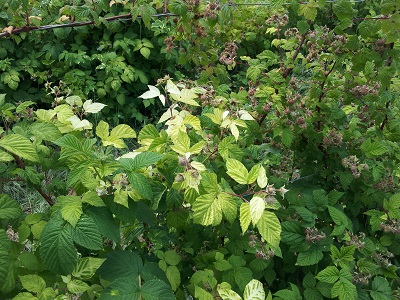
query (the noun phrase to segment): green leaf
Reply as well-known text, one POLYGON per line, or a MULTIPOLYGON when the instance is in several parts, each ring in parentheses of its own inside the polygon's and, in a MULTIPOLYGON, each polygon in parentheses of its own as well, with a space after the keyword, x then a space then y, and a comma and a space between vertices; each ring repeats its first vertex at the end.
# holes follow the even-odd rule
POLYGON ((101 250, 103 247, 103 241, 100 233, 93 219, 87 215, 83 214, 79 220, 76 225, 72 230, 73 240, 78 244, 88 249, 93 250, 101 250))
POLYGON ((143 263, 140 257, 135 253, 128 251, 114 251, 106 254, 106 260, 100 267, 97 272, 101 277, 109 281, 114 281, 119 278, 130 277, 135 277, 139 275, 143 267, 143 263))
POLYGON ((377 141, 371 142, 371 141, 370 137, 363 142, 363 143, 360 148, 365 153, 368 158, 372 158, 383 155, 384 154, 389 151, 386 145, 383 141, 377 141))
POLYGON ((286 147, 290 147, 292 143, 294 136, 293 132, 289 129, 288 130, 287 128, 282 131, 282 142, 286 147))
POLYGON ((314 21, 317 15, 317 9, 319 6, 317 2, 313 0, 305 4, 300 4, 298 10, 298 15, 304 15, 305 18, 309 20, 314 21))
POLYGON ((242 203, 240 207, 240 223, 242 230, 243 235, 247 230, 251 222, 250 203, 242 203))
POLYGON ((141 47, 143 48, 140 48, 140 51, 141 55, 147 59, 149 58, 151 52, 149 48, 145 47, 141 47))
POLYGON ((184 1, 180 0, 174 0, 168 2, 168 7, 170 11, 181 16, 185 16, 186 15, 188 11, 188 7, 186 3, 184 1))
POLYGON ((25 289, 30 292, 36 293, 40 293, 46 286, 46 284, 42 277, 38 276, 39 275, 29 274, 31 275, 19 276, 19 278, 24 289, 25 289))
POLYGON ((4 194, 0 194, 0 220, 8 220, 17 219, 22 215, 22 211, 18 203, 14 200, 8 195, 4 194))
POLYGON ((8 134, 10 135, 3 136, 0 140, 0 146, 10 152, 20 157, 34 162, 39 161, 39 157, 37 153, 33 144, 25 137, 19 134, 8 134))
POLYGON ((141 195, 147 199, 149 199, 149 200, 153 198, 153 193, 152 188, 149 182, 148 178, 146 178, 143 174, 136 172, 133 172, 135 171, 127 173, 129 181, 131 184, 139 193, 141 195))
POLYGON ((348 279, 340 278, 340 280, 333 285, 332 290, 332 297, 337 297, 341 300, 353 300, 357 299, 357 293, 356 286, 350 281, 348 279))
POLYGON ((339 278, 340 273, 338 269, 336 267, 332 266, 328 266, 323 270, 319 272, 315 278, 323 282, 330 283, 335 283, 339 278))
POLYGON ((79 196, 59 196, 58 201, 62 203, 61 214, 64 220, 65 220, 70 223, 73 227, 75 227, 82 214, 82 202, 79 196))
POLYGON ((257 227, 262 237, 270 244, 274 247, 277 248, 279 247, 281 231, 281 226, 279 220, 275 214, 271 212, 267 211, 264 211, 261 218, 260 219, 257 224, 257 227))
POLYGON ((90 207, 85 210, 85 213, 91 217, 95 222, 100 233, 104 236, 118 243, 120 242, 120 233, 119 226, 114 219, 113 215, 107 207, 90 207))
POLYGON ((319 247, 315 245, 311 245, 311 247, 305 251, 300 252, 297 257, 297 261, 296 264, 300 266, 307 266, 316 264, 323 258, 323 254, 322 250, 318 248, 319 247))
POLYGON ((82 201, 83 203, 87 203, 91 205, 97 207, 99 207, 106 206, 101 198, 96 192, 92 191, 89 191, 82 195, 82 201))
POLYGON ((260 281, 253 279, 246 285, 244 292, 244 300, 264 300, 265 298, 265 291, 264 291, 262 283, 260 281))
POLYGON ((78 254, 73 244, 73 240, 71 230, 66 226, 65 221, 61 218, 61 214, 57 214, 48 222, 42 232, 40 239, 41 244, 39 249, 40 255, 43 261, 48 267, 50 271, 59 274, 70 274, 76 265, 78 254))
POLYGON ((172 288, 172 290, 176 291, 180 285, 181 281, 180 273, 178 269, 175 265, 171 266, 168 266, 165 272, 166 274, 167 279, 168 279, 170 284, 172 288))
POLYGON ((88 280, 93 277, 96 272, 104 262, 107 259, 103 258, 87 257, 82 257, 84 258, 80 258, 72 273, 73 276, 82 280, 88 280))
POLYGON ((38 300, 38 298, 34 296, 30 293, 26 292, 23 292, 18 294, 12 299, 15 300, 38 300))
POLYGON ((378 276, 376 277, 375 277, 372 283, 372 290, 370 293, 371 297, 375 300, 391 300, 392 298, 392 289, 389 284, 389 282, 385 278, 378 276))
POLYGON ((0 162, 9 162, 14 160, 14 157, 8 153, 2 150, 0 150, 0 162))
POLYGON ((89 285, 86 283, 80 280, 76 279, 72 279, 67 283, 67 287, 68 291, 75 294, 76 293, 83 293, 89 289, 89 285))
POLYGON ((260 219, 265 209, 265 202, 263 198, 256 196, 250 200, 250 214, 253 224, 257 224, 257 223, 260 219))
POLYGON ((240 184, 248 184, 247 180, 249 176, 249 174, 245 166, 239 161, 235 159, 229 158, 228 158, 226 162, 227 174, 237 182, 240 184))
POLYGON ((174 300, 176 299, 170 287, 164 282, 160 280, 152 280, 146 281, 143 285, 139 286, 136 278, 132 276, 121 278, 116 280, 109 285, 101 294, 99 300, 167 300, 174 300))
POLYGON ((142 152, 135 156, 133 159, 129 158, 124 158, 119 160, 122 165, 130 171, 132 171, 140 169, 144 167, 148 167, 157 162, 161 159, 163 155, 158 153, 148 152, 142 152))
POLYGON ((176 253, 177 252, 173 250, 169 250, 164 253, 164 259, 169 265, 173 265, 174 266, 178 264, 181 260, 181 256, 176 253))
POLYGON ((249 268, 245 267, 237 267, 239 268, 234 268, 233 276, 236 283, 242 291, 243 290, 244 290, 246 285, 251 281, 253 277, 253 273, 249 268))
POLYGON ((54 124, 50 123, 38 122, 33 123, 35 124, 30 125, 30 130, 34 136, 42 140, 51 141, 53 141, 61 137, 62 135, 60 131, 54 124))

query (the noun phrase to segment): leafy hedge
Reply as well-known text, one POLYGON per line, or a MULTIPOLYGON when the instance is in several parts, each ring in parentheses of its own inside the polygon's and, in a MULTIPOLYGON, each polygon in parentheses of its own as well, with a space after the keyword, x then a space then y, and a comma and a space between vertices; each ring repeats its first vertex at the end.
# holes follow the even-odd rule
MULTIPOLYGON (((106 91, 108 101, 85 100, 90 96, 83 88, 91 86, 82 81, 48 84, 52 107, 36 103, 33 98, 17 98, 22 85, 14 92, 9 84, 0 98, 2 129, 0 141, 1 183, 17 182, 37 191, 50 206, 43 212, 23 211, 17 201, 3 192, 0 197, 0 297, 16 299, 164 299, 267 299, 398 299, 400 239, 399 142, 399 11, 394 1, 336 2, 313 1, 288 5, 278 2, 267 10, 261 5, 190 1, 170 1, 167 8, 180 17, 166 20, 165 34, 166 65, 177 63, 189 66, 167 76, 157 74, 144 90, 139 84, 135 100, 158 105, 156 121, 139 128, 115 121, 114 100, 126 86, 106 91), (191 79, 182 80, 182 72, 191 79)), ((101 5, 96 2, 96 9, 88 9, 99 27, 87 31, 86 37, 95 37, 108 22, 103 20, 107 13, 129 12, 134 19, 141 13, 144 25, 154 30, 162 21, 150 17, 155 11, 141 1, 135 5, 114 2, 101 5)), ((101 89, 97 84, 111 77, 105 70, 111 65, 130 60, 111 51, 103 69, 99 68, 95 92, 101 89)), ((30 33, 24 37, 4 40, 5 44, 34 42, 30 33)), ((9 22, 22 26, 17 16, 25 14, 25 3, 9 22)), ((121 38, 117 32, 114 43, 134 42, 136 37, 121 38)), ((141 37, 142 46, 136 53, 144 58, 148 48, 141 37)), ((66 71, 59 55, 52 65, 63 65, 55 78, 66 71)), ((70 14, 64 16, 89 17, 75 13, 84 8, 74 8, 70 14)), ((90 52, 90 59, 97 59, 104 54, 90 52)), ((163 11, 163 3, 154 1, 153 6, 163 11)), ((9 13, 15 10, 12 3, 5 5, 9 13)), ((72 29, 69 38, 76 36, 80 29, 72 29)), ((147 40, 155 44, 150 30, 147 40)), ((19 65, 10 59, 10 69, 19 65)), ((150 64, 159 65, 150 55, 150 64)))

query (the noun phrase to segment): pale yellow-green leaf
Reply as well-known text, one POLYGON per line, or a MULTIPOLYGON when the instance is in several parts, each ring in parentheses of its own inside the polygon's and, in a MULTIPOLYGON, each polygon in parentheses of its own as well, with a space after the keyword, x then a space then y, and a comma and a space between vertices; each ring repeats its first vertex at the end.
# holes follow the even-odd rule
POLYGON ((260 188, 265 188, 268 184, 268 179, 266 175, 266 171, 264 167, 262 166, 261 165, 257 179, 257 183, 260 188))
POLYGON ((206 143, 205 141, 201 141, 197 143, 191 147, 190 148, 188 152, 191 154, 196 154, 201 152, 206 143))
POLYGON ((168 93, 173 94, 179 94, 180 92, 179 88, 170 80, 167 80, 166 88, 165 88, 168 93))
POLYGON ((224 300, 242 300, 242 299, 237 293, 230 289, 222 288, 221 289, 218 285, 217 289, 219 296, 224 300))
POLYGON ((168 109, 160 118, 158 122, 158 123, 162 123, 179 114, 179 111, 175 109, 168 109))
POLYGON ((250 200, 250 214, 253 224, 257 224, 257 223, 260 219, 264 211, 265 207, 265 201, 261 197, 255 196, 250 200))
POLYGON ((237 205, 235 201, 233 200, 232 196, 227 193, 222 192, 218 194, 217 199, 222 210, 224 216, 231 224, 235 221, 237 214, 237 205))
POLYGON ((49 122, 51 122, 54 117, 55 116, 57 115, 57 111, 50 109, 51 110, 38 109, 35 113, 38 121, 49 122))
POLYGON ((84 104, 83 102, 83 108, 86 113, 97 113, 101 111, 106 105, 101 103, 93 103, 92 100, 86 100, 84 104))
POLYGON ((83 212, 82 209, 82 202, 79 196, 63 196, 58 198, 62 199, 62 203, 61 214, 64 220, 65 220, 69 223, 74 227, 75 227, 81 216, 83 212))
POLYGON ((262 283, 260 281, 253 279, 246 285, 244 292, 244 300, 264 300, 265 298, 265 291, 264 291, 262 283))
POLYGON ((173 100, 187 104, 194 106, 199 106, 199 105, 194 99, 198 98, 197 97, 197 95, 193 90, 189 89, 182 89, 179 94, 170 94, 170 96, 173 100))
POLYGON ((254 120, 254 119, 250 114, 248 111, 244 110, 240 110, 239 113, 240 119, 243 120, 254 120))
POLYGON ((92 125, 88 120, 84 119, 83 120, 79 119, 76 115, 74 115, 67 119, 70 123, 71 123, 73 128, 76 129, 91 129, 92 127, 92 125))
POLYGON ((128 208, 129 208, 128 201, 128 192, 123 190, 116 190, 114 193, 114 202, 122 205, 128 208))
POLYGON ((206 170, 206 166, 205 168, 204 164, 201 163, 196 161, 192 161, 190 164, 193 168, 199 171, 204 171, 206 170))
POLYGON ((109 124, 101 120, 98 124, 96 128, 96 135, 103 140, 104 139, 106 139, 109 135, 109 124))
POLYGON ((237 182, 240 184, 247 184, 248 172, 245 166, 239 161, 235 159, 229 158, 226 163, 227 170, 227 174, 237 182))
POLYGON ((184 124, 186 125, 190 125, 196 130, 201 130, 201 124, 199 118, 195 116, 191 115, 184 117, 184 124))
POLYGON ((236 142, 237 141, 239 137, 239 133, 240 134, 238 129, 236 125, 232 123, 229 126, 230 130, 232 134, 235 138, 236 142))
POLYGON ((240 223, 242 230, 243 235, 247 230, 251 222, 250 205, 250 203, 242 203, 240 207, 240 218, 239 216, 240 223))
POLYGON ((281 225, 278 218, 277 217, 274 213, 268 211, 264 211, 263 214, 257 224, 257 227, 262 237, 270 244, 274 247, 277 248, 279 247, 281 231, 281 225))
POLYGON ((115 147, 116 148, 126 148, 126 145, 122 139, 116 137, 110 136, 102 140, 103 145, 106 146, 110 146, 110 145, 115 147))
POLYGON ((219 201, 215 198, 214 194, 205 194, 207 195, 202 195, 197 198, 194 203, 192 207, 193 211, 194 222, 206 226, 210 225, 215 226, 221 223, 222 217, 222 209, 219 201))
POLYGON ((65 97, 65 102, 72 106, 77 105, 75 106, 81 107, 83 104, 81 97, 80 97, 76 95, 72 95, 74 96, 70 96, 66 98, 65 97))
POLYGON ((43 278, 37 275, 31 274, 28 275, 20 276, 19 277, 23 288, 30 292, 36 293, 40 293, 46 286, 46 284, 43 278))
POLYGON ((232 121, 235 125, 242 127, 247 128, 247 127, 246 123, 242 120, 238 119, 236 119, 232 121))
POLYGON ((158 88, 154 86, 150 85, 148 85, 149 90, 144 93, 138 97, 144 99, 149 99, 157 97, 161 95, 161 94, 158 88))
MULTIPOLYGON (((38 161, 39 157, 35 150, 35 146, 31 143, 29 139, 19 134, 8 134, 10 135, 3 136, 0 140, 0 146, 6 150, 22 158, 32 161, 38 161)), ((8 158, 5 155, 4 158, 8 158)))
POLYGON ((262 165, 256 164, 258 165, 254 165, 249 172, 247 179, 247 183, 250 184, 254 183, 258 177, 261 166, 262 165))
POLYGON ((223 120, 222 115, 224 111, 222 109, 218 108, 214 108, 214 112, 213 114, 209 113, 205 113, 204 115, 210 118, 212 122, 218 125, 220 125, 222 121, 223 120))
POLYGON ((4 151, 0 150, 0 162, 7 162, 12 161, 14 160, 13 156, 9 154, 4 151))
POLYGON ((69 105, 63 104, 61 104, 54 108, 54 110, 57 114, 57 120, 62 123, 65 124, 71 123, 67 120, 74 115, 74 113, 69 105))
POLYGON ((73 279, 67 283, 67 287, 68 291, 75 294, 76 293, 83 293, 89 289, 89 285, 86 283, 80 280, 76 279, 73 279))
POLYGON ((179 154, 183 155, 189 152, 190 146, 190 141, 189 137, 186 132, 180 131, 179 132, 176 138, 173 140, 174 144, 174 145, 171 146, 171 149, 179 154))
POLYGON ((136 132, 129 126, 125 124, 120 124, 112 129, 110 135, 110 136, 118 138, 135 138, 136 136, 136 132))

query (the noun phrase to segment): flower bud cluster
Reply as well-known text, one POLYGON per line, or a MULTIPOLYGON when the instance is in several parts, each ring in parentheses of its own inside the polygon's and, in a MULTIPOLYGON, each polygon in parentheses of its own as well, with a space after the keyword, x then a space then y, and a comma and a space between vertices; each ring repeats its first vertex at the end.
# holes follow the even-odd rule
POLYGON ((220 63, 227 65, 232 65, 235 63, 235 59, 237 54, 236 51, 238 50, 238 46, 233 42, 231 42, 227 44, 225 48, 221 54, 219 58, 220 63))
POLYGON ((397 220, 393 219, 389 219, 384 222, 381 223, 380 226, 382 230, 386 233, 392 232, 391 233, 399 234, 400 232, 400 222, 397 220))
POLYGON ((371 94, 377 96, 379 92, 380 86, 380 85, 376 83, 373 86, 365 84, 366 85, 359 85, 354 87, 351 91, 352 94, 358 98, 371 94))
POLYGON ((310 31, 309 32, 306 37, 307 39, 306 45, 308 50, 308 54, 306 57, 307 61, 309 62, 313 60, 317 60, 321 52, 333 52, 338 54, 344 51, 347 40, 345 36, 341 35, 334 34, 330 29, 326 27, 322 27, 321 29, 310 31))
POLYGON ((330 130, 323 138, 323 143, 325 147, 335 146, 339 146, 342 144, 343 140, 343 136, 341 133, 337 133, 334 129, 332 130, 330 130))
POLYGON ((175 38, 175 36, 172 36, 165 38, 164 43, 166 46, 166 52, 169 52, 176 47, 174 42, 175 38))
POLYGON ((361 272, 354 272, 352 275, 353 279, 353 283, 355 284, 368 285, 369 281, 369 279, 373 276, 370 274, 364 274, 361 272))
POLYGON ((390 259, 394 257, 393 253, 387 251, 384 253, 378 252, 371 255, 372 258, 380 265, 387 268, 388 267, 392 266, 390 259))
POLYGON ((217 12, 221 10, 221 6, 219 4, 212 2, 210 2, 206 7, 206 8, 204 12, 204 16, 205 18, 216 19, 217 17, 217 12))
POLYGON ((289 19, 287 14, 280 15, 278 14, 274 14, 274 15, 267 19, 266 22, 267 25, 274 25, 283 26, 287 25, 289 19))
POLYGON ((342 165, 345 167, 350 169, 354 177, 357 178, 361 176, 361 171, 365 171, 369 169, 368 165, 366 164, 360 164, 358 158, 354 155, 342 159, 342 165))
POLYGON ((365 241, 366 234, 362 232, 357 235, 350 232, 347 232, 347 233, 350 237, 350 241, 346 241, 348 242, 346 244, 350 246, 355 245, 357 249, 361 249, 365 247, 365 241))
POLYGON ((320 241, 320 240, 324 240, 326 238, 326 234, 322 232, 319 232, 318 229, 314 228, 307 227, 305 230, 306 237, 305 238, 307 242, 316 243, 320 241))

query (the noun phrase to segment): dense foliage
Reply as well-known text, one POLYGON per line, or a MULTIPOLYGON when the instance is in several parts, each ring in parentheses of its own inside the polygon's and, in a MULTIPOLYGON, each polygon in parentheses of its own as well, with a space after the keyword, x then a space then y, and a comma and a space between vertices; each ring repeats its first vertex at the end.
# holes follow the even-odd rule
POLYGON ((2 120, 0 147, 1 192, 0 199, 0 297, 7 299, 243 299, 367 299, 380 300, 399 299, 400 212, 399 167, 400 118, 399 111, 400 3, 395 1, 332 2, 318 1, 265 4, 194 1, 78 2, 69 7, 55 0, 49 4, 16 0, 0 4, 5 8, 0 15, 5 37, 1 41, 0 113, 2 120), (37 192, 49 205, 47 209, 21 209, 25 199, 13 199, 8 192, 12 183, 37 192), (49 31, 32 31, 34 26, 55 22, 93 21, 94 25, 56 28, 49 31), (113 15, 127 15, 134 23, 110 22, 113 15))

